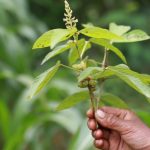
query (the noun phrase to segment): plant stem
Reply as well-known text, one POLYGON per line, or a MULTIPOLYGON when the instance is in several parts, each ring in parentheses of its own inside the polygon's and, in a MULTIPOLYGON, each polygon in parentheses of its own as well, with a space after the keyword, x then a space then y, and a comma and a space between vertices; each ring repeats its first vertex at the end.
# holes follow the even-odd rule
POLYGON ((102 68, 105 69, 106 68, 108 64, 108 59, 107 61, 108 55, 108 51, 107 53, 108 49, 106 48, 105 48, 103 61, 102 62, 102 68))
MULTIPOLYGON (((109 49, 105 48, 104 53, 104 57, 102 63, 102 67, 104 71, 105 69, 108 65, 108 50, 109 49)), ((104 83, 106 79, 102 79, 102 83, 101 81, 100 86, 99 98, 97 100, 96 109, 98 109, 98 107, 101 97, 104 85, 104 83)))
POLYGON ((81 62, 82 60, 77 44, 78 40, 78 33, 75 33, 73 37, 74 37, 74 42, 75 40, 74 44, 75 43, 76 50, 77 48, 78 55, 80 59, 81 62))
POLYGON ((89 94, 90 96, 91 104, 92 108, 94 111, 95 113, 95 101, 94 103, 95 99, 95 96, 90 85, 88 85, 89 94))

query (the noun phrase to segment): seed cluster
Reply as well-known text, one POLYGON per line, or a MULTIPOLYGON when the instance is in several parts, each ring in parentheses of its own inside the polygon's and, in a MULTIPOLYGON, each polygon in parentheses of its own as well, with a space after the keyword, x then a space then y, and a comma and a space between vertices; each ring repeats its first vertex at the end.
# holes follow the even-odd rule
POLYGON ((76 23, 78 22, 78 18, 77 20, 76 18, 72 16, 73 11, 71 9, 68 2, 67 1, 67 0, 64 1, 65 5, 65 9, 66 13, 64 13, 65 18, 63 20, 65 23, 67 29, 71 29, 75 27, 76 27, 76 23))
POLYGON ((95 92, 96 88, 97 81, 93 79, 89 78, 86 79, 78 83, 78 87, 83 88, 85 88, 90 87, 93 92, 94 90, 95 92))

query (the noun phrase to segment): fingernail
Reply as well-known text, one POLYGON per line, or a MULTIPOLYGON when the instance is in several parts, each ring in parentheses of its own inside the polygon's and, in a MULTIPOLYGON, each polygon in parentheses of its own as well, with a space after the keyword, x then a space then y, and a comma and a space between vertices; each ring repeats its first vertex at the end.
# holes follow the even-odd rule
POLYGON ((97 118, 98 117, 102 119, 105 117, 105 113, 103 111, 99 110, 97 110, 95 114, 97 118))

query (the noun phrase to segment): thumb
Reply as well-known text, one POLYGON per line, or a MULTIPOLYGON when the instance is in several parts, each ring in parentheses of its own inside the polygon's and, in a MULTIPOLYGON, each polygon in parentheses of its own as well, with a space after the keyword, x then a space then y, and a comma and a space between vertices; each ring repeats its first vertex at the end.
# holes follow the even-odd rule
POLYGON ((125 130, 126 122, 115 115, 113 114, 109 114, 101 110, 97 110, 95 113, 95 118, 100 125, 107 128, 112 129, 117 131, 122 132, 125 130))

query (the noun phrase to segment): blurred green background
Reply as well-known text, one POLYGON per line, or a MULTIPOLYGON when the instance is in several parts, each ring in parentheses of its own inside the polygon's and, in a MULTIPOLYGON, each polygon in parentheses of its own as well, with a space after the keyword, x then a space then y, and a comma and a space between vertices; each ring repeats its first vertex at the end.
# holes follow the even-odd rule
MULTIPOLYGON (((64 24, 62 20, 64 11, 64 5, 63 0, 0 0, 0 150, 92 150, 92 139, 89 135, 90 133, 86 126, 86 122, 85 113, 89 106, 89 103, 83 103, 71 109, 65 111, 59 112, 54 111, 55 106, 68 95, 78 90, 76 83, 75 77, 73 73, 65 69, 60 70, 52 81, 40 94, 31 101, 27 101, 27 91, 35 76, 51 66, 56 62, 56 57, 43 66, 40 66, 42 59, 49 50, 50 49, 32 50, 32 46, 37 37, 46 31, 55 28, 65 28, 64 24)), ((138 28, 143 30, 150 34, 150 0, 144 0, 70 0, 70 3, 75 15, 80 20, 79 28, 81 28, 81 24, 91 22, 95 25, 107 28, 110 22, 115 22, 118 24, 130 25, 133 29, 138 28)), ((127 86, 119 80, 114 79, 105 85, 105 89, 107 92, 111 92, 123 98, 132 109, 136 110, 146 123, 150 125, 149 117, 150 115, 150 106, 145 99, 145 98, 127 86)), ((129 66, 134 70, 143 73, 150 74, 150 41, 145 41, 143 42, 128 44, 121 44, 117 45, 123 52, 127 58, 129 66)), ((99 58, 101 58, 103 53, 94 46, 95 52, 89 53, 92 58, 97 58, 95 54, 99 53, 99 58)), ((117 57, 112 54, 109 62, 113 65, 120 62, 117 57)), ((68 63, 66 55, 62 55, 58 57, 64 63, 68 63)))

